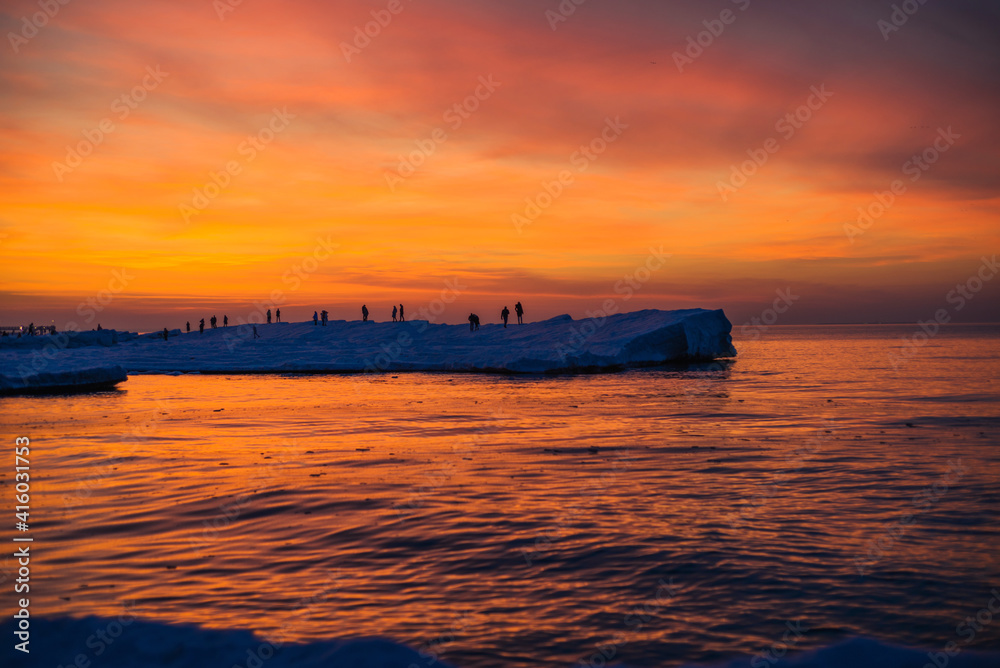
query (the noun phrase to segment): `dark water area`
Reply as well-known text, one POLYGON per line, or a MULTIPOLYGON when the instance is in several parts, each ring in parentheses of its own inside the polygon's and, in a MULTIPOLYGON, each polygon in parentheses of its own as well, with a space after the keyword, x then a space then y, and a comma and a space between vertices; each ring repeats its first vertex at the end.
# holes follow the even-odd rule
MULTIPOLYGON (((773 653, 826 647, 856 636, 936 652, 952 641, 964 650, 1000 651, 1000 618, 968 626, 1000 587, 1000 325, 948 326, 924 338, 916 326, 774 327, 734 341, 740 355, 731 362, 587 376, 519 377, 438 374, 267 376, 133 376, 116 391, 74 396, 0 398, 4 438, 30 436, 32 453, 33 616, 114 617, 127 608, 146 621, 246 630, 303 643, 362 636, 381 636, 424 652, 416 666, 434 666, 435 656, 456 666, 686 665, 735 660, 770 666, 773 653)), ((17 571, 13 558, 0 562, 6 589, 17 571)), ((13 496, 13 468, 0 472, 5 498, 13 496)))

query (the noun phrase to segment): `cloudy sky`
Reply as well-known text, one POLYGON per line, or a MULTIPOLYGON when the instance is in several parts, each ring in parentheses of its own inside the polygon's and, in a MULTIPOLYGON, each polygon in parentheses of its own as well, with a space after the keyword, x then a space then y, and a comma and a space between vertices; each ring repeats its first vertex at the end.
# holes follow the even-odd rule
MULTIPOLYGON (((781 322, 917 321, 949 307, 948 292, 967 283, 1000 248, 1000 9, 994 1, 910 1, 911 16, 889 2, 722 0, 699 2, 510 0, 174 1, 78 0, 47 2, 7 0, 0 11, 5 38, 0 57, 0 247, 2 324, 79 322, 97 304, 102 325, 152 330, 217 313, 235 318, 270 300, 296 320, 324 307, 336 318, 356 317, 362 302, 381 320, 398 301, 414 313, 450 289, 442 320, 461 323, 471 309, 485 318, 520 299, 533 319, 567 312, 580 317, 612 298, 618 308, 724 307, 736 326, 770 306, 778 289, 799 297, 781 322)), ((986 282, 955 318, 1000 321, 997 281, 986 282)))

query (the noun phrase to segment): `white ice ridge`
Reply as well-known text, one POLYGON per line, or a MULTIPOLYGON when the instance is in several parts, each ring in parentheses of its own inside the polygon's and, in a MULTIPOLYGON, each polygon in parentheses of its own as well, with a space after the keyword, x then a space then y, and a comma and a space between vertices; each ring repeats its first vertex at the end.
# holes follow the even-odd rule
MULTIPOLYGON (((111 366, 120 365, 132 373, 205 372, 209 373, 419 371, 521 373, 592 372, 735 356, 730 334, 732 325, 721 310, 690 309, 673 311, 649 310, 576 320, 567 315, 523 325, 488 324, 473 332, 468 325, 431 324, 426 321, 389 322, 331 321, 325 326, 307 322, 256 325, 258 339, 249 325, 183 333, 174 329, 165 342, 162 332, 138 336, 122 332, 90 345, 68 346, 49 355, 48 367, 61 368, 65 365, 111 366)), ((0 355, 6 376, 25 363, 23 346, 0 344, 0 355)))
POLYGON ((42 392, 68 392, 107 389, 127 379, 127 372, 119 365, 89 366, 79 366, 63 361, 57 364, 48 365, 38 372, 22 367, 20 373, 16 367, 10 369, 5 359, 0 379, 0 394, 16 394, 42 392))

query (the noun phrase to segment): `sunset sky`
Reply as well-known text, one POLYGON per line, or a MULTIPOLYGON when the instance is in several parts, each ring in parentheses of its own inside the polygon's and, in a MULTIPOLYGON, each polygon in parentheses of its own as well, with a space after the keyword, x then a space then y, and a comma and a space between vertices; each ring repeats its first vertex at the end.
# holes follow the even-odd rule
POLYGON ((12 0, 2 4, 0 172, 0 323, 97 326, 152 330, 215 314, 239 318, 270 299, 295 321, 326 307, 334 319, 358 317, 363 302, 380 321, 401 301, 412 316, 456 282, 462 287, 440 320, 461 323, 471 310, 493 323, 502 307, 522 300, 531 320, 567 312, 579 318, 611 297, 620 309, 723 307, 735 326, 762 312, 782 289, 799 296, 781 323, 915 321, 946 307, 958 321, 1000 321, 1000 279, 988 282, 958 313, 945 297, 1000 249, 1000 7, 995 3, 933 0, 894 17, 893 3, 745 0, 704 2, 501 0, 180 1, 69 0, 37 29, 30 24, 39 2, 12 0), (875 196, 896 182, 904 188, 883 211, 875 196), (866 229, 855 228, 859 207, 878 213, 866 229), (927 151, 934 164, 910 162, 927 151), (670 257, 652 262, 651 248, 670 257))

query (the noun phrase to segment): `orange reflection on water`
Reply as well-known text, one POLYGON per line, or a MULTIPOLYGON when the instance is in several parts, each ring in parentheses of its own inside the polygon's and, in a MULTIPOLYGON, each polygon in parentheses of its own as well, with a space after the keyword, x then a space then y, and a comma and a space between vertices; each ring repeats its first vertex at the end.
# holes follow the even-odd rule
MULTIPOLYGON (((528 379, 446 375, 350 376, 134 376, 116 392, 80 396, 3 399, 8 431, 32 437, 34 481, 32 518, 39 564, 31 593, 37 614, 118 615, 127 600, 146 618, 252 630, 288 641, 377 634, 420 646, 447 632, 452 639, 440 647, 460 666, 476 665, 483 653, 525 666, 541 655, 568 665, 599 643, 624 632, 632 656, 649 658, 665 647, 681 647, 686 658, 755 650, 773 641, 761 620, 789 618, 802 606, 820 622, 866 633, 882 616, 867 597, 889 597, 892 583, 856 585, 855 559, 912 505, 913 497, 943 477, 949 460, 962 457, 970 470, 931 510, 936 532, 916 528, 870 568, 940 577, 970 570, 997 575, 997 529, 963 530, 962 523, 982 516, 1000 467, 982 435, 991 404, 944 402, 966 381, 945 379, 945 348, 913 361, 912 376, 940 377, 923 397, 937 392, 944 404, 919 403, 906 377, 887 382, 878 338, 843 345, 787 335, 781 342, 737 342, 742 357, 726 370, 663 370, 591 376, 528 379), (672 578, 678 592, 640 624, 633 609, 656 600, 659 581, 672 578)), ((936 600, 937 610, 963 609, 958 591, 936 600)), ((908 619, 897 634, 919 633, 919 625, 908 619)))

